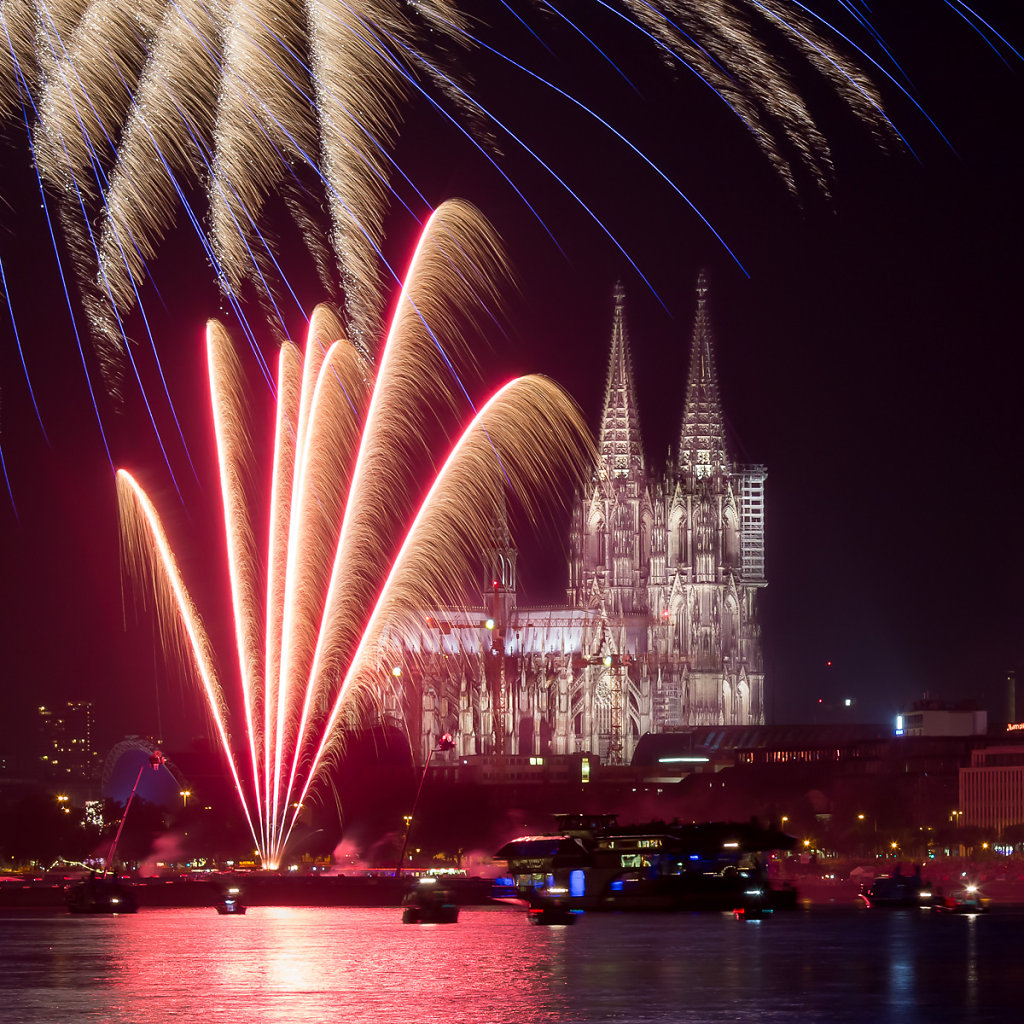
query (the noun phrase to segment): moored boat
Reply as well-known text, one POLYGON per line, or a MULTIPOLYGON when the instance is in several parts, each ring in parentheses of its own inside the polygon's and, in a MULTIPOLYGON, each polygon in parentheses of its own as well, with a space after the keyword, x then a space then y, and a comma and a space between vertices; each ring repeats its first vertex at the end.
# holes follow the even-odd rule
POLYGON ((761 828, 757 823, 715 822, 696 824, 655 822, 619 826, 616 815, 576 815, 557 815, 558 833, 520 837, 504 845, 495 856, 508 861, 508 873, 494 884, 492 899, 535 906, 541 892, 564 888, 566 908, 587 911, 689 911, 693 910, 728 911, 755 905, 747 892, 760 891, 757 905, 763 912, 797 906, 794 888, 776 889, 769 883, 764 856, 768 851, 792 849, 796 840, 776 830, 761 828))
POLYGON ((66 905, 71 914, 128 914, 137 912, 137 903, 130 887, 124 885, 115 878, 107 878, 91 876, 70 886, 66 891, 66 905))
POLYGON ((931 886, 922 879, 920 866, 916 867, 914 874, 905 876, 898 865, 893 874, 876 877, 873 881, 862 886, 858 897, 867 907, 880 908, 900 908, 925 907, 933 905, 934 899, 931 886))

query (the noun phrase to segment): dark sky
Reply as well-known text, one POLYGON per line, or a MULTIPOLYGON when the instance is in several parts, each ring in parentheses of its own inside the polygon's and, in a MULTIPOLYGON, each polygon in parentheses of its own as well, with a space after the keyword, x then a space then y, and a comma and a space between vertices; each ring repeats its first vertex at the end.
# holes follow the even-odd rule
MULTIPOLYGON (((770 708, 776 721, 815 721, 820 706, 852 695, 860 721, 882 721, 923 694, 949 699, 977 697, 996 719, 1004 717, 1004 672, 1024 662, 1020 627, 1024 617, 1020 387, 1021 202, 1023 65, 1004 61, 940 1, 886 4, 877 21, 952 147, 891 87, 891 114, 917 154, 882 154, 867 131, 809 78, 807 97, 835 149, 836 179, 830 199, 805 189, 800 206, 787 195, 746 133, 706 91, 666 74, 646 48, 632 47, 608 24, 595 30, 613 43, 635 90, 550 22, 539 22, 552 53, 510 22, 491 35, 619 126, 689 194, 734 248, 750 275, 748 279, 686 206, 629 152, 571 108, 480 56, 474 65, 482 93, 593 206, 647 275, 654 291, 542 170, 505 141, 503 164, 563 245, 560 253, 496 174, 427 110, 412 108, 397 156, 432 203, 457 194, 478 203, 504 237, 520 283, 507 326, 482 361, 495 382, 511 372, 546 371, 573 392, 596 425, 605 378, 613 282, 623 278, 647 454, 659 468, 679 432, 697 271, 708 267, 723 400, 738 458, 767 464, 767 587, 762 606, 770 708)), ((193 697, 154 657, 152 626, 122 601, 114 495, 21 134, 11 129, 2 154, 6 208, 0 214, 0 250, 48 441, 35 420, 9 323, 0 324, 0 436, 14 500, 0 502, 2 753, 23 748, 35 703, 82 696, 97 700, 107 741, 131 731, 186 736, 198 714, 193 697)), ((202 323, 222 309, 197 242, 182 226, 158 260, 146 302, 197 474, 193 476, 162 405, 157 411, 183 497, 178 501, 134 388, 119 415, 100 397, 116 463, 139 467, 172 528, 191 541, 178 551, 213 603, 224 594, 213 540, 217 509, 204 391, 202 323)), ((542 556, 526 551, 525 598, 551 599, 565 582, 534 569, 542 556)), ((290 280, 310 306, 321 297, 309 267, 295 253, 290 280)), ((401 263, 415 227, 398 213, 389 226, 389 250, 401 263)), ((1020 48, 1020 20, 997 25, 1020 48)))

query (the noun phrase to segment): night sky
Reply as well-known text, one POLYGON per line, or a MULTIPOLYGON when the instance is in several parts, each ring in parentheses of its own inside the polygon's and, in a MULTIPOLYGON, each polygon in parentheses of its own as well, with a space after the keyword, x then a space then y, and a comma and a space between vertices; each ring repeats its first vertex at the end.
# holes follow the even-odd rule
MULTIPOLYGON (((1024 560, 1020 328, 1024 63, 1003 60, 940 0, 885 4, 875 19, 951 146, 894 87, 883 88, 891 115, 916 153, 882 153, 866 130, 807 75, 807 100, 834 148, 836 179, 829 199, 806 185, 799 205, 788 195, 742 127, 705 88, 672 75, 607 21, 593 26, 636 89, 562 28, 538 18, 550 51, 514 22, 493 24, 488 35, 620 127, 689 195, 735 250, 749 279, 692 212, 630 152, 575 110, 479 53, 472 66, 482 94, 596 210, 651 284, 536 164, 505 140, 501 162, 562 245, 561 253, 498 175, 427 108, 412 106, 396 157, 432 204, 454 195, 476 202, 504 237, 518 281, 505 326, 480 359, 491 384, 514 372, 545 371, 566 386, 596 425, 605 381, 613 283, 623 279, 647 457, 659 471, 679 432, 697 272, 707 267, 722 396, 736 458, 767 464, 767 574, 762 610, 770 721, 884 720, 923 695, 952 700, 976 697, 995 720, 1005 719, 1005 672, 1024 663, 1024 560), (858 702, 850 712, 828 709, 849 695, 858 702)), ((105 744, 129 732, 162 734, 173 748, 199 730, 199 702, 155 653, 153 625, 122 592, 113 478, 97 429, 22 135, 13 127, 4 134, 0 253, 46 436, 36 420, 6 313, 0 326, 0 439, 13 498, 0 501, 0 592, 3 596, 0 749, 18 763, 39 702, 86 697, 97 701, 105 744)), ((145 300, 196 475, 158 397, 156 414, 181 494, 179 501, 134 384, 122 411, 98 396, 115 464, 139 471, 175 533, 180 561, 207 611, 225 598, 217 541, 217 508, 202 343, 206 317, 227 316, 191 227, 181 225, 156 264, 145 300)), ((559 600, 566 578, 549 567, 560 551, 531 547, 525 539, 520 602, 559 600)), ((324 297, 294 238, 282 227, 279 252, 307 309, 324 297)), ((389 224, 388 252, 401 266, 417 227, 400 209, 389 224)), ((1019 50, 1024 30, 993 2, 982 7, 1019 50)), ((144 378, 154 379, 142 322, 131 323, 144 378)))

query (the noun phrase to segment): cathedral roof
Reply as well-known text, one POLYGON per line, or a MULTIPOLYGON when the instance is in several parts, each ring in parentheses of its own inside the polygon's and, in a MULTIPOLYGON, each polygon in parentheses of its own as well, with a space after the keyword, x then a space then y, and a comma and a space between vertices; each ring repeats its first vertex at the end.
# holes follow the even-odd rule
POLYGON ((697 305, 691 349, 689 372, 679 450, 679 465, 681 469, 695 472, 699 476, 709 475, 717 468, 726 466, 728 461, 711 329, 706 300, 708 288, 706 272, 702 270, 697 283, 697 305))
MULTIPOLYGON (((506 655, 570 654, 588 656, 606 639, 611 628, 618 630, 613 646, 616 653, 635 656, 647 653, 647 618, 638 616, 609 620, 603 609, 547 608, 516 608, 504 631, 503 643, 506 655)), ((400 643, 406 650, 416 655, 459 654, 475 656, 490 648, 493 634, 484 624, 485 610, 447 608, 432 610, 393 627, 384 643, 400 643)))
POLYGON ((615 288, 611 350, 599 442, 600 467, 607 477, 624 477, 635 471, 642 472, 644 464, 637 405, 624 311, 625 291, 620 281, 615 288))

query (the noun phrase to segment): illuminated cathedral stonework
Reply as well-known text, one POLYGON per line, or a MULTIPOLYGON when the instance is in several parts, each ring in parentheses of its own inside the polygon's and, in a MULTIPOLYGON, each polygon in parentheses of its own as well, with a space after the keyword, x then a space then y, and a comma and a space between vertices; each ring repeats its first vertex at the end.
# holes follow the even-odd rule
POLYGON ((528 607, 517 604, 516 553, 504 527, 497 527, 489 550, 483 609, 474 612, 440 613, 427 617, 418 635, 406 635, 401 684, 386 702, 392 715, 404 717, 421 764, 441 733, 452 733, 459 757, 481 754, 548 756, 588 752, 608 763, 629 763, 641 735, 694 726, 764 724, 764 678, 757 611, 758 592, 766 585, 764 553, 764 466, 734 464, 727 449, 707 304, 706 278, 700 275, 682 425, 675 457, 661 477, 648 471, 642 445, 621 285, 615 289, 610 359, 598 447, 599 462, 587 491, 577 496, 571 521, 568 599, 563 607, 528 607))

